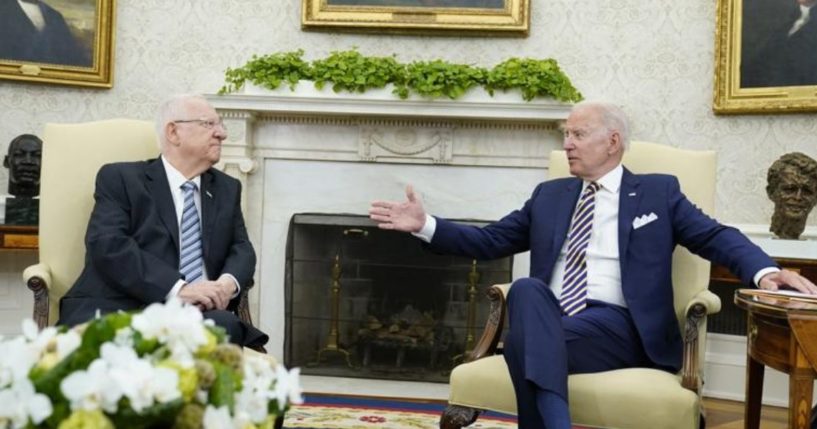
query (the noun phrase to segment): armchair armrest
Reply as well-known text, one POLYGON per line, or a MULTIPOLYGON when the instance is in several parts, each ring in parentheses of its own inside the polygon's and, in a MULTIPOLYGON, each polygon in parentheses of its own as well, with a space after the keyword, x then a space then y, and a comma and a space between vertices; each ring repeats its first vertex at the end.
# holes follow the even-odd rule
POLYGON ((52 283, 51 278, 50 267, 42 262, 28 267, 23 271, 23 280, 34 295, 34 299, 33 318, 41 330, 48 325, 49 311, 49 296, 48 291, 52 283))
POLYGON ((692 298, 686 307, 685 314, 683 361, 681 373, 683 387, 697 393, 699 393, 702 384, 700 376, 699 341, 700 330, 703 326, 701 323, 707 315, 715 314, 720 311, 721 305, 720 298, 708 290, 702 290, 692 298))
POLYGON ((489 288, 487 295, 490 302, 489 316, 482 334, 476 345, 465 361, 469 362, 495 354, 501 335, 505 319, 506 305, 506 297, 512 284, 499 284, 489 288))

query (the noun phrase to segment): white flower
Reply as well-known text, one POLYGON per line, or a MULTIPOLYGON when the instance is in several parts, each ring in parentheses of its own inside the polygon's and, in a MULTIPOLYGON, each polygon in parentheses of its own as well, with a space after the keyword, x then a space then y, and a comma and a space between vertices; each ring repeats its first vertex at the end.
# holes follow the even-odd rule
POLYGON ((134 316, 132 320, 132 327, 147 339, 155 338, 160 342, 166 344, 171 352, 170 358, 186 368, 193 365, 193 353, 207 343, 206 329, 203 323, 203 317, 200 311, 194 306, 186 305, 176 298, 172 298, 164 304, 158 303, 151 304, 141 313, 134 316))
POLYGON ((81 337, 75 330, 69 330, 62 334, 58 334, 56 337, 56 344, 57 356, 60 361, 77 349, 81 344, 81 337))
POLYGON ((300 368, 294 368, 289 371, 282 365, 279 364, 276 369, 276 381, 274 391, 274 396, 277 400, 279 405, 279 409, 283 409, 288 403, 293 404, 303 404, 302 389, 299 380, 300 368))
POLYGON ((64 379, 61 385, 61 389, 65 397, 70 401, 72 410, 84 409, 90 411, 101 409, 110 413, 116 412, 118 402, 123 396, 128 398, 131 408, 138 413, 156 403, 166 403, 180 398, 178 373, 172 369, 152 366, 150 362, 139 358, 134 350, 126 346, 121 346, 108 342, 101 346, 101 357, 91 363, 87 371, 76 371, 64 379))
POLYGON ((38 356, 38 357, 45 351, 49 344, 57 335, 58 330, 54 327, 48 327, 40 331, 36 323, 31 319, 30 318, 22 320, 22 329, 23 335, 38 356))
POLYGON ((245 385, 235 398, 235 413, 236 417, 255 423, 263 423, 267 416, 268 394, 268 390, 260 391, 254 389, 249 386, 245 385))
POLYGON ((23 336, 0 342, 0 388, 10 386, 14 381, 27 378, 29 372, 36 362, 40 354, 27 343, 23 336))
POLYGON ((106 362, 110 369, 109 373, 110 379, 120 387, 124 396, 128 398, 132 409, 138 413, 156 403, 165 403, 181 398, 181 393, 178 387, 179 381, 177 372, 171 369, 162 367, 154 367, 146 360, 138 358, 134 350, 128 347, 118 346, 112 343, 104 343, 101 349, 101 358, 106 362))
POLYGON ((89 366, 87 370, 79 370, 70 374, 61 382, 60 387, 63 394, 69 401, 73 411, 80 410, 92 411, 101 409, 112 414, 117 411, 117 404, 123 394, 121 387, 109 377, 110 369, 108 363, 101 359, 96 359, 89 366))
POLYGON ((134 345, 134 331, 130 326, 122 328, 116 331, 115 337, 113 342, 117 345, 121 346, 130 347, 132 348, 134 345))
POLYGON ((204 429, 229 429, 234 428, 234 426, 227 406, 216 408, 211 405, 208 405, 205 410, 203 421, 203 425, 204 429))
POLYGON ((40 423, 50 416, 53 411, 52 404, 48 397, 35 391, 31 382, 27 379, 19 379, 10 388, 6 389, 0 390, 0 422, 6 421, 6 428, 9 422, 12 428, 23 428, 27 426, 29 420, 36 425, 40 423))

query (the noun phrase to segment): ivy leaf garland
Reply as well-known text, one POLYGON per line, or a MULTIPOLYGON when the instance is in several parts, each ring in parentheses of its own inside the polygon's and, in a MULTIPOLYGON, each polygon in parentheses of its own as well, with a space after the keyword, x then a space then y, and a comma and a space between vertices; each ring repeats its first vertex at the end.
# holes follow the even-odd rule
POLYGON ((322 89, 327 82, 332 83, 333 92, 345 91, 363 93, 368 89, 377 88, 382 88, 389 83, 401 82, 405 73, 404 66, 398 63, 394 57, 372 57, 364 56, 355 50, 332 52, 330 56, 324 59, 313 61, 312 66, 312 74, 316 89, 322 89))
POLYGON ((580 101, 582 96, 562 71, 555 60, 551 59, 540 60, 529 58, 511 58, 494 67, 487 75, 485 86, 487 91, 492 95, 496 89, 506 90, 514 88, 520 89, 524 100, 529 101, 541 96, 549 96, 562 101, 580 101))
POLYGON ((293 91, 299 80, 312 80, 312 70, 310 64, 302 59, 304 53, 303 49, 289 52, 282 52, 261 56, 254 55, 244 66, 236 68, 228 68, 225 72, 225 85, 219 90, 218 94, 224 94, 240 90, 247 81, 271 90, 278 88, 284 82, 293 91))
POLYGON ((219 91, 219 95, 238 91, 248 82, 272 90, 285 83, 292 91, 300 80, 313 80, 316 88, 321 89, 330 83, 334 92, 345 91, 359 93, 393 84, 395 88, 392 93, 405 100, 413 93, 426 98, 458 98, 475 86, 483 86, 492 96, 496 90, 506 91, 512 89, 520 90, 524 100, 530 101, 538 97, 550 97, 563 102, 577 102, 582 100, 582 95, 572 84, 554 59, 510 58, 490 69, 466 64, 455 64, 444 60, 420 61, 404 64, 397 61, 394 55, 386 57, 365 56, 355 49, 344 51, 334 51, 328 57, 308 63, 303 58, 304 50, 276 53, 263 56, 255 56, 242 67, 228 68, 225 73, 225 84, 219 91))

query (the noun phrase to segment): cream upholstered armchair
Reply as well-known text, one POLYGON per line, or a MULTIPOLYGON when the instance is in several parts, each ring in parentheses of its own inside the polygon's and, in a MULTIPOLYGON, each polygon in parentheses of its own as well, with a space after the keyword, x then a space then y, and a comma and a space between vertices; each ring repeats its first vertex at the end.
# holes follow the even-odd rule
MULTIPOLYGON (((720 311, 720 299, 708 290, 710 263, 678 247, 673 258, 674 304, 684 340, 683 368, 677 375, 655 369, 633 368, 590 374, 571 375, 568 382, 571 419, 574 423, 585 427, 663 429, 697 429, 701 423, 702 404, 700 400, 706 332, 706 316, 720 311)), ((451 373, 449 405, 440 419, 440 427, 446 429, 459 428, 475 422, 481 409, 516 414, 515 394, 504 358, 496 353, 505 317, 505 299, 511 285, 499 285, 490 288, 491 313, 482 337, 470 356, 470 361, 456 367, 451 373)), ((622 163, 634 173, 668 173, 678 177, 682 190, 688 198, 706 212, 712 213, 714 204, 716 161, 714 152, 683 150, 651 143, 633 142, 622 163)), ((568 176, 568 166, 564 151, 553 151, 550 158, 549 178, 568 176)))
MULTIPOLYGON (((34 294, 34 319, 40 327, 56 323, 58 317, 59 301, 78 277, 84 265, 85 247, 84 238, 94 201, 93 197, 96 174, 102 165, 110 162, 144 160, 158 157, 159 151, 153 123, 126 119, 115 119, 102 121, 74 124, 47 124, 43 136, 39 224, 39 263, 24 270, 23 279, 34 294)), ((239 316, 246 322, 250 323, 250 315, 247 304, 247 294, 243 292, 239 308, 239 316)))

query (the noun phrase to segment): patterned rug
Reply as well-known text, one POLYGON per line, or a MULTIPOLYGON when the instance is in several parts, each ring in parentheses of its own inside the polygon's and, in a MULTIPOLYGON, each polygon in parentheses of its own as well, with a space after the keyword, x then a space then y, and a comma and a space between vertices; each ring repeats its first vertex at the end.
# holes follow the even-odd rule
MULTIPOLYGON (((285 429, 369 429, 378 428, 401 429, 435 429, 439 427, 439 418, 445 407, 445 402, 412 399, 377 398, 370 397, 306 394, 305 404, 294 407, 288 411, 283 425, 285 429)), ((516 416, 490 412, 481 414, 477 421, 468 428, 487 429, 509 429, 516 428, 516 416)))

